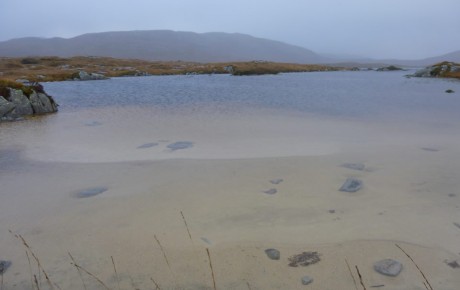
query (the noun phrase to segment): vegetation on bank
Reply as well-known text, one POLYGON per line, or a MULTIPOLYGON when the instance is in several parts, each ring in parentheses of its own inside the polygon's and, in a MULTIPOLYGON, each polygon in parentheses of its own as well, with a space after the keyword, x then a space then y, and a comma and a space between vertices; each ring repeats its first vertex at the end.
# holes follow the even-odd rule
POLYGON ((107 77, 135 76, 152 75, 174 75, 197 74, 223 74, 246 75, 275 74, 285 72, 333 71, 340 70, 343 68, 320 65, 295 64, 285 63, 278 63, 261 61, 243 62, 219 63, 199 63, 178 61, 162 62, 157 62, 129 59, 118 59, 106 57, 73 57, 69 58, 51 57, 28 57, 24 58, 0 58, 0 78, 10 80, 26 79, 31 82, 46 81, 57 81, 70 80, 75 78, 75 74, 80 71, 101 74, 107 77))
POLYGON ((433 70, 430 72, 432 76, 438 77, 451 78, 455 78, 460 79, 460 64, 451 62, 442 62, 432 66, 433 70))
POLYGON ((0 79, 0 96, 7 97, 9 96, 9 92, 8 88, 19 90, 21 90, 26 96, 30 96, 33 92, 34 91, 38 93, 44 93, 44 91, 43 86, 38 83, 33 83, 29 85, 25 85, 22 83, 14 81, 7 79, 0 79))

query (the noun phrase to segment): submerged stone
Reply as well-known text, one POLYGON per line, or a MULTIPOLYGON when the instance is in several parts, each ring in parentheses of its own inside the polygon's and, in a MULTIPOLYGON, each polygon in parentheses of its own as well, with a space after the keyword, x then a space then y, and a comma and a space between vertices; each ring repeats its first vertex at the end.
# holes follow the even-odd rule
POLYGON ((303 276, 305 277, 302 277, 301 281, 303 285, 307 285, 313 282, 313 278, 312 278, 308 276, 303 276))
POLYGON ((92 197, 102 193, 108 190, 108 188, 104 187, 94 187, 96 188, 91 188, 78 192, 76 195, 77 198, 83 198, 92 197))
POLYGON ((177 150, 186 149, 193 147, 193 142, 187 141, 177 141, 179 142, 172 143, 168 145, 167 144, 167 148, 171 149, 173 151, 177 150))
POLYGON ((362 181, 354 178, 348 178, 339 190, 345 192, 355 192, 361 189, 362 185, 362 181))
POLYGON ((343 167, 354 170, 363 171, 365 169, 365 165, 361 163, 345 163, 341 165, 343 167))
POLYGON ((374 264, 374 270, 379 273, 388 276, 394 276, 392 277, 399 275, 402 269, 402 264, 399 262, 395 260, 391 259, 386 259, 379 261, 374 264))
POLYGON ((276 185, 279 184, 285 180, 282 179, 274 179, 270 180, 270 184, 271 183, 276 185))
POLYGON ((272 260, 279 260, 280 258, 280 251, 276 249, 270 248, 271 249, 266 249, 265 252, 268 257, 272 260))
POLYGON ((158 143, 146 143, 137 147, 138 149, 142 149, 154 147, 158 145, 158 143))
POLYGON ((4 274, 9 267, 10 267, 12 263, 11 261, 1 260, 0 261, 0 274, 4 274))
POLYGON ((93 127, 94 126, 98 126, 102 125, 102 123, 97 121, 91 121, 93 122, 89 122, 85 123, 85 126, 93 127))
POLYGON ((271 188, 271 189, 263 191, 263 192, 267 194, 272 195, 277 193, 277 189, 275 188, 271 188))

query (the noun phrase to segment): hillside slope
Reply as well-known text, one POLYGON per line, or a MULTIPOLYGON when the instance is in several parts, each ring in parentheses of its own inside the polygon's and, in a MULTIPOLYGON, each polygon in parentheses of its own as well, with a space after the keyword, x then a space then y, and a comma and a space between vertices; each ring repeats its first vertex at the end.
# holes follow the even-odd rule
POLYGON ((138 31, 108 32, 84 34, 73 38, 23 38, 0 42, 0 57, 49 56, 69 57, 76 56, 101 56, 128 59, 140 59, 152 61, 175 61, 180 60, 185 61, 206 62, 244 61, 259 60, 281 62, 306 63, 316 63, 325 62, 324 58, 307 49, 272 40, 258 38, 243 34, 179 32, 167 30, 153 30, 149 31, 138 31))

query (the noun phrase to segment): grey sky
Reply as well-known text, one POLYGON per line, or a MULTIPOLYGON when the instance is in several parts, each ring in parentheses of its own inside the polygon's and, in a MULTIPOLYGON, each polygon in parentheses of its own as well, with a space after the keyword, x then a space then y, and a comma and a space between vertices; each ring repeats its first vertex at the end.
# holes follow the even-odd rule
POLYGON ((266 0, 119 0, 0 0, 0 41, 27 36, 52 37, 71 37, 90 32, 163 29, 200 32, 238 32, 281 41, 305 47, 319 53, 346 54, 377 58, 394 58, 415 59, 439 55, 460 49, 460 0, 266 0))

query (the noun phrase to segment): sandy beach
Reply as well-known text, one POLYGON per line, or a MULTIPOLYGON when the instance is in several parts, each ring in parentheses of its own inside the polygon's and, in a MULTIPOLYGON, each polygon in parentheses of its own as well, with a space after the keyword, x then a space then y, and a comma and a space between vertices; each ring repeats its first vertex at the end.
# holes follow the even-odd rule
MULTIPOLYGON (((458 182, 460 143, 457 127, 438 128, 410 124, 400 125, 294 116, 289 117, 255 115, 248 119, 219 119, 211 123, 212 115, 204 116, 199 120, 145 114, 140 116, 155 125, 155 117, 168 123, 169 132, 164 125, 129 130, 130 123, 115 122, 116 118, 98 111, 100 126, 85 126, 93 112, 82 112, 77 119, 70 113, 63 114, 43 132, 26 123, 8 124, 7 129, 16 132, 13 126, 23 126, 22 131, 2 144, 0 214, 1 259, 11 260, 12 264, 3 275, 4 289, 33 289, 33 275, 38 275, 36 263, 32 260, 31 276, 25 247, 14 234, 24 237, 53 282, 63 289, 157 289, 155 283, 162 289, 214 289, 238 289, 459 289, 460 276, 454 262, 459 260, 460 219, 458 182), (396 278, 374 272, 374 262, 391 258, 403 264, 402 272, 396 278), (319 262, 306 266, 290 267, 288 258, 304 252, 318 252, 319 262), (338 191, 348 177, 362 180, 363 188, 353 193, 338 191), (186 140, 194 143, 189 149, 169 150, 168 144, 186 140), (105 286, 86 273, 79 274, 68 253, 74 257, 76 263, 101 280, 105 286), (271 260, 264 252, 271 247, 280 251, 280 260, 271 260), (81 191, 102 187, 102 193, 81 198, 81 191), (305 275, 314 279, 310 285, 302 285, 301 280, 305 275), (343 164, 357 164, 363 166, 357 170, 343 164), (120 130, 128 135, 123 137, 113 133, 120 130), (243 130, 236 130, 244 124, 251 124, 243 130), (157 145, 137 148, 149 142, 157 145)), ((48 287, 42 273, 40 279, 43 290, 48 287)), ((126 116, 133 113, 126 108, 126 116)))

